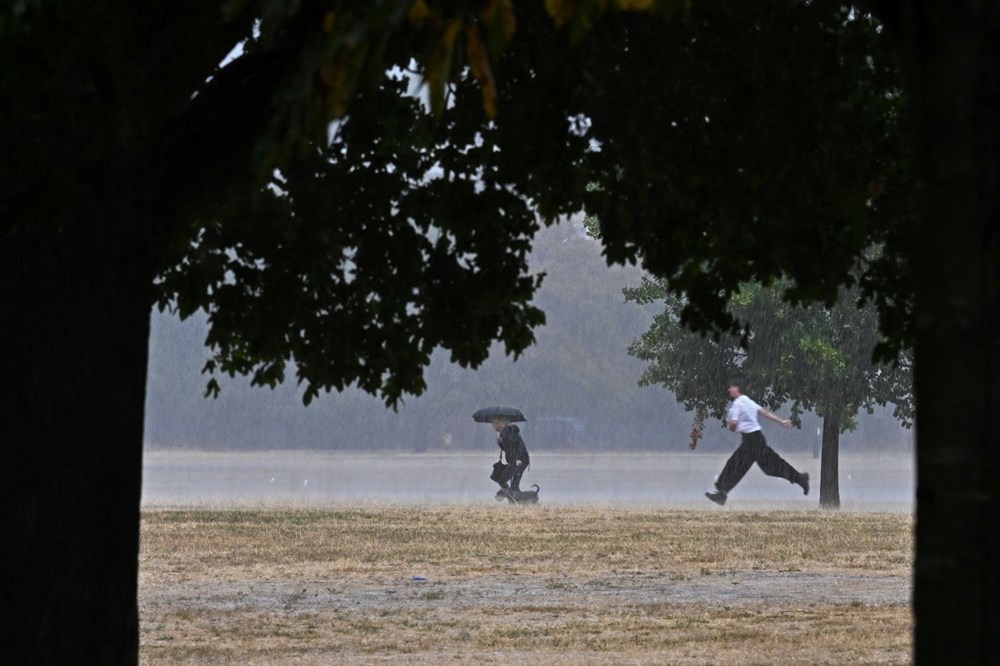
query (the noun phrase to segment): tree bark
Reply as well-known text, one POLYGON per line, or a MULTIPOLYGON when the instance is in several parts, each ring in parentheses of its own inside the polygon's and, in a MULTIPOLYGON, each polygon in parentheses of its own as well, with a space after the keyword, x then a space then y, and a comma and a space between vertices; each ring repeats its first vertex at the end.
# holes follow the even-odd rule
POLYGON ((919 664, 960 663, 1000 663, 1000 541, 997 476, 1000 454, 996 384, 1000 371, 1000 213, 1000 141, 1000 99, 997 73, 1000 69, 1000 9, 997 4, 968 1, 944 3, 901 3, 900 36, 908 91, 912 99, 916 178, 916 252, 915 391, 917 399, 917 502, 914 586, 915 662, 919 664))
POLYGON ((832 415, 824 417, 823 422, 821 464, 820 492, 819 503, 822 508, 829 509, 840 509, 839 480, 839 453, 840 413, 839 408, 835 408, 832 415))
MULTIPOLYGON (((6 524, 13 534, 7 541, 10 557, 4 600, 13 617, 6 652, 36 664, 135 664, 138 659, 137 591, 143 422, 153 257, 148 211, 136 204, 143 186, 110 165, 91 172, 85 181, 62 185, 87 194, 66 207, 67 215, 53 220, 21 220, 0 243, 0 283, 2 287, 0 342, 4 360, 0 396, 5 413, 2 429, 13 473, 7 485, 13 489, 6 524)), ((60 183, 53 183, 52 194, 60 191, 60 183)))
POLYGON ((134 664, 138 662, 138 568, 144 408, 153 281, 171 243, 183 242, 180 229, 196 213, 225 198, 254 191, 259 184, 250 158, 273 113, 269 100, 287 65, 296 58, 302 45, 290 34, 293 46, 247 57, 222 72, 170 123, 149 132, 146 142, 115 142, 121 137, 87 137, 87 126, 58 134, 51 141, 16 144, 24 150, 44 153, 35 161, 52 169, 18 182, 11 199, 0 200, 0 329, 0 404, 5 411, 0 428, 14 472, 6 524, 11 526, 9 580, 4 600, 14 612, 7 652, 32 665, 134 664))

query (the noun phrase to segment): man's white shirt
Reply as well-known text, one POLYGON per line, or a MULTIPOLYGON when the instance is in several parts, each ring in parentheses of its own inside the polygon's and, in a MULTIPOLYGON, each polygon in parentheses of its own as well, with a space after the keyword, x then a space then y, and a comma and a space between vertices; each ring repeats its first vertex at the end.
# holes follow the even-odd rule
POLYGON ((758 413, 761 408, 760 405, 745 395, 741 395, 735 399, 730 407, 727 420, 737 422, 736 432, 743 433, 755 432, 762 429, 758 421, 758 413))

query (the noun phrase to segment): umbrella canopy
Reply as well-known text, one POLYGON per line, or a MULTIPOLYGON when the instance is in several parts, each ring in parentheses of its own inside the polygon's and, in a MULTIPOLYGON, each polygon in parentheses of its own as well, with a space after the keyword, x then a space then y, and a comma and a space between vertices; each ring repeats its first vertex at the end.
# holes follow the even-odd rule
POLYGON ((482 423, 490 423, 497 420, 512 422, 522 422, 526 420, 522 413, 517 409, 506 407, 488 407, 476 411, 473 415, 474 421, 482 423))

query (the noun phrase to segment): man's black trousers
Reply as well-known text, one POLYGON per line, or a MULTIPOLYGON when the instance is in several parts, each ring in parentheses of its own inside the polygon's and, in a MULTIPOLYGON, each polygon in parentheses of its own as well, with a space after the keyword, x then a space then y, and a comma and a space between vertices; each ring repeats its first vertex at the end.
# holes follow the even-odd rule
POLYGON ((758 430, 750 433, 742 433, 741 443, 727 461, 715 485, 717 489, 727 493, 736 486, 755 461, 766 475, 783 478, 793 483, 798 483, 800 475, 792 466, 769 447, 762 432, 758 430))

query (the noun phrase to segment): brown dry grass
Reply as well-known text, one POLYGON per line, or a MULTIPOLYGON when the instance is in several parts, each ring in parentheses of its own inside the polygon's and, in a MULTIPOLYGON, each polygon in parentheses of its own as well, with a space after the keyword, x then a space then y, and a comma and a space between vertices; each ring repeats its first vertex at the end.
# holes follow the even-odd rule
POLYGON ((908 663, 910 652, 909 576, 912 564, 912 518, 906 515, 797 512, 683 511, 656 508, 518 507, 492 506, 361 507, 329 510, 155 511, 143 515, 140 588, 141 664, 218 663, 224 664, 525 663, 564 664, 775 664, 908 663))

